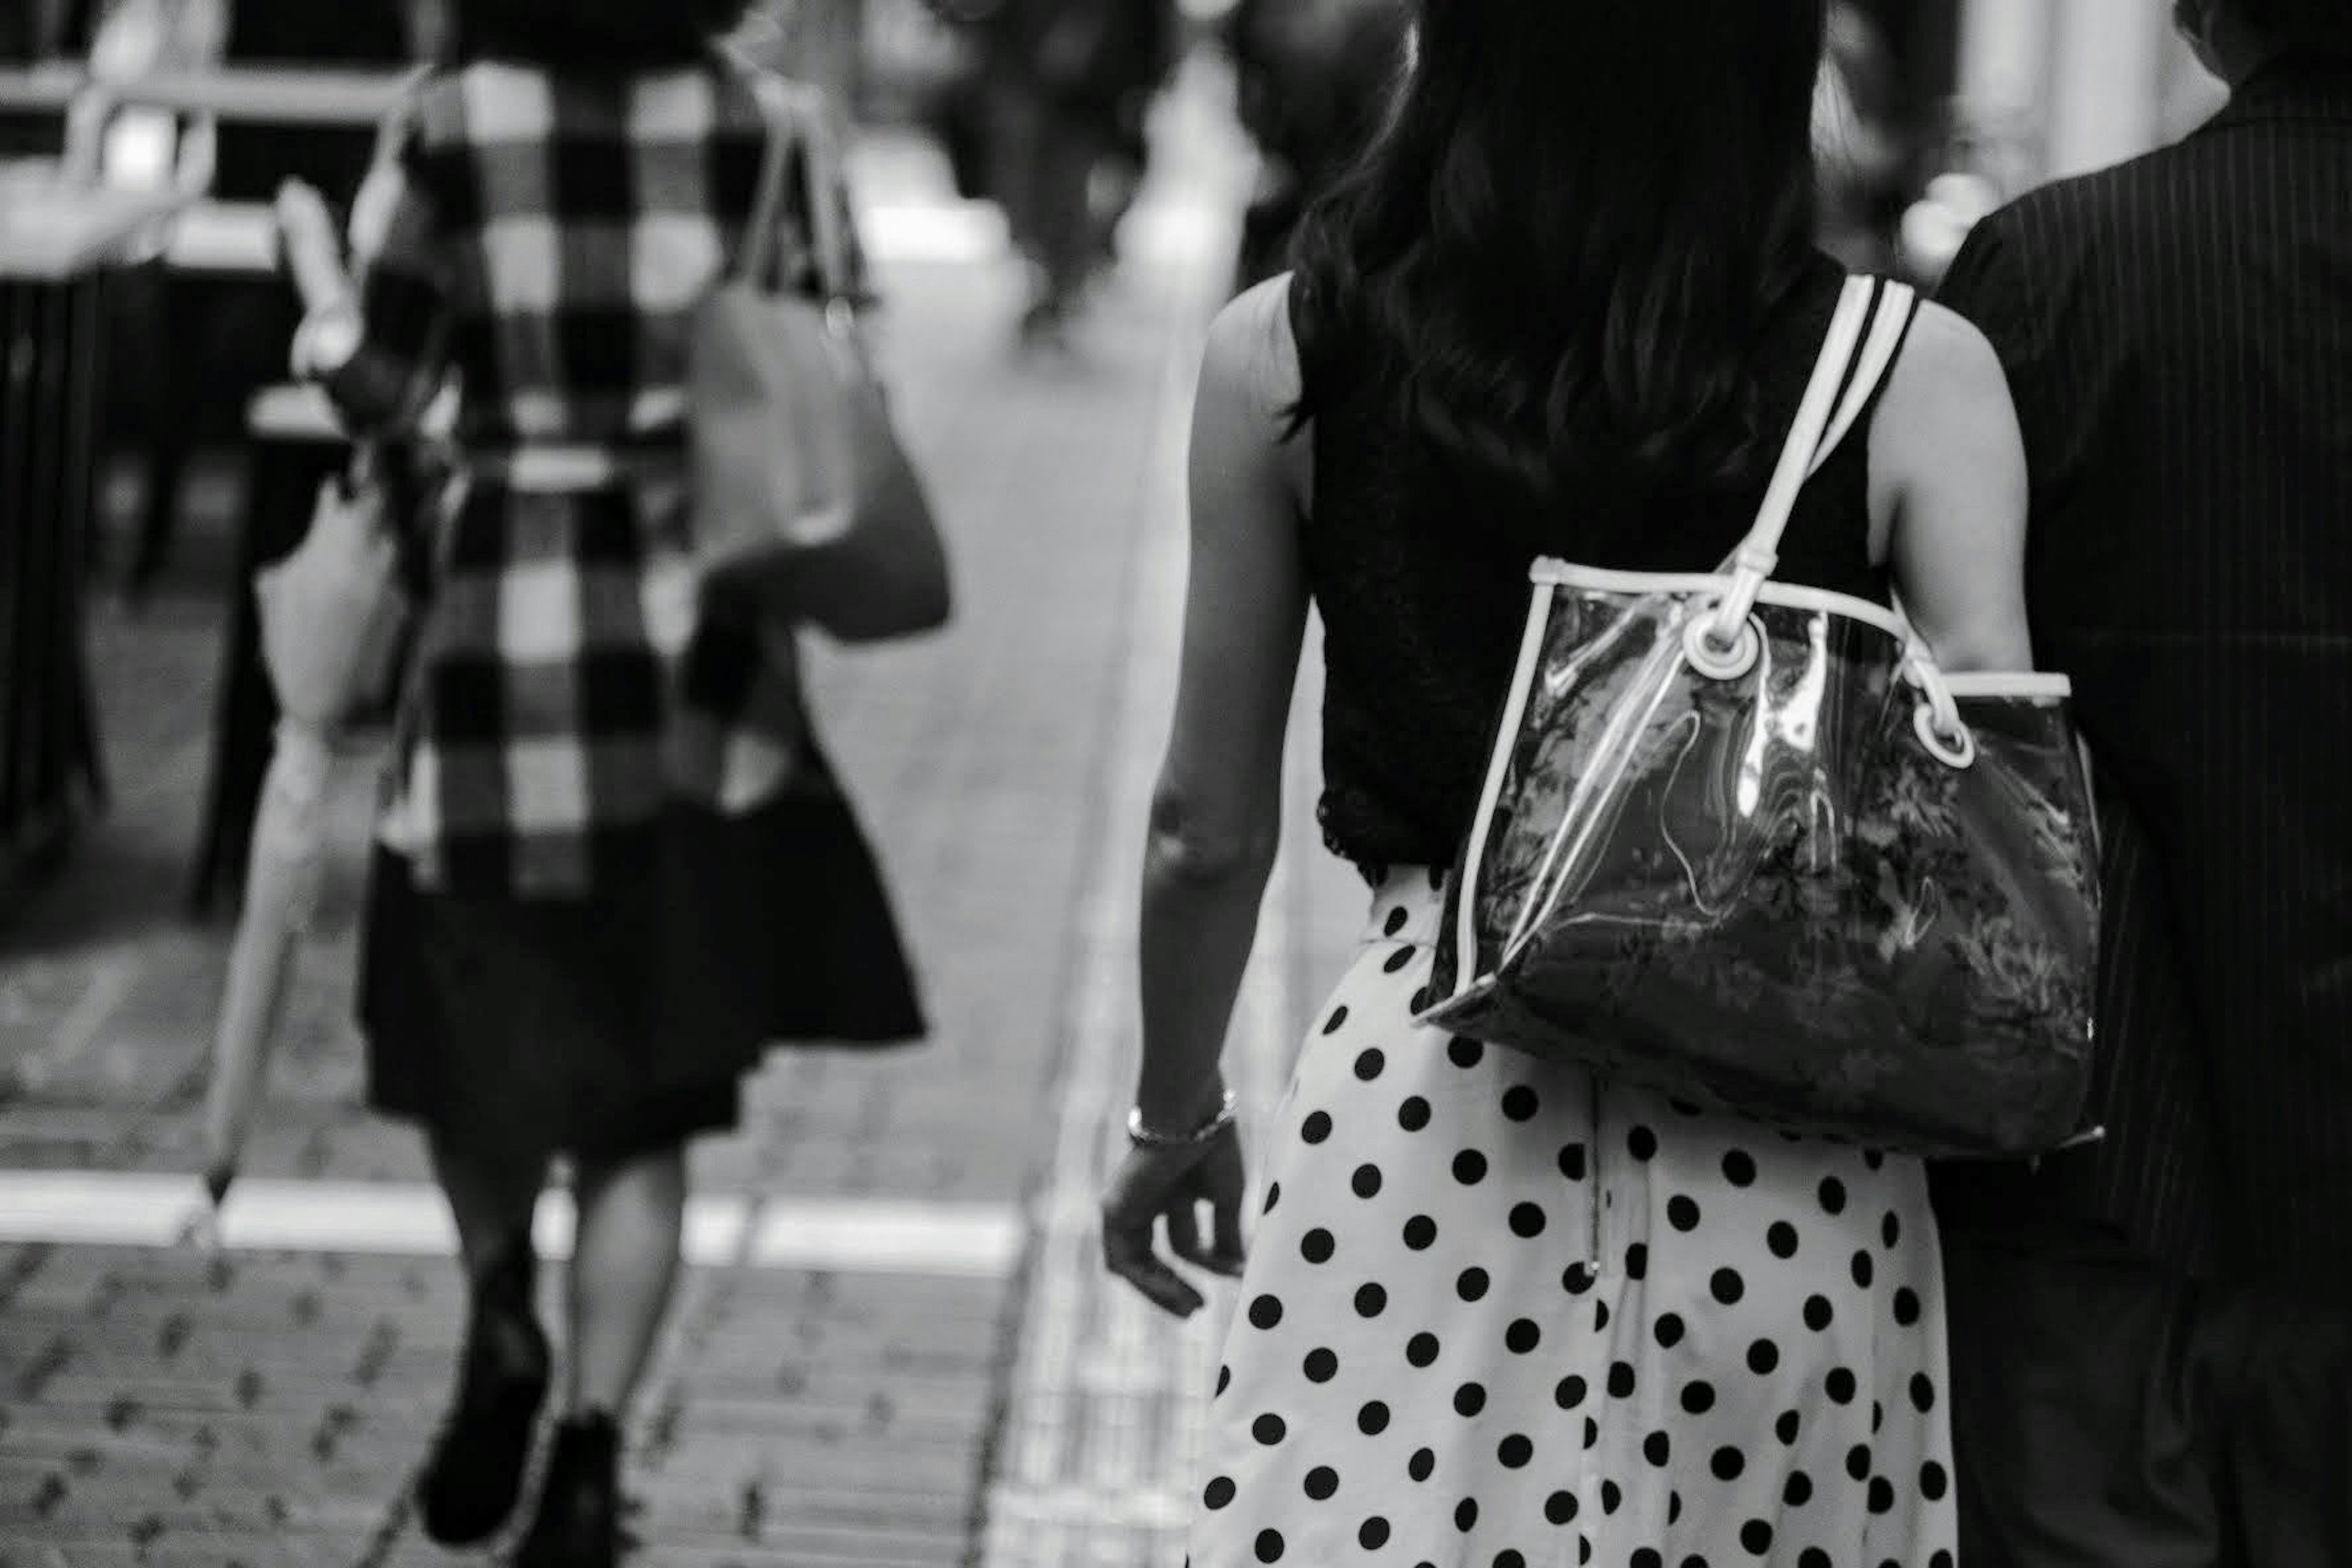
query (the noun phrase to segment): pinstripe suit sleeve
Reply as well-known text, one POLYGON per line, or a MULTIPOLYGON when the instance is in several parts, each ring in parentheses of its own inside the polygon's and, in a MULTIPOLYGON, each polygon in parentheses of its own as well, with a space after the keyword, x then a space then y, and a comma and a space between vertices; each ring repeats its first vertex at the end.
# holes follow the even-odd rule
POLYGON ((1982 325, 1982 315, 2015 315, 2014 307, 2003 311, 2001 305, 2017 294, 2021 281, 2015 271, 2014 247, 2004 231, 2003 214, 1994 214, 1979 222, 1972 229, 1937 289, 1937 300, 1982 325))
MULTIPOLYGON (((1960 1215, 1966 1194, 2012 1222, 2041 1208, 2120 1218, 2136 1241, 2183 1264, 2208 1256, 2214 1183, 2210 1130, 2201 1107, 2162 863, 2126 798, 2128 785, 2105 752, 2094 773, 2104 843, 2099 1015, 2102 1044, 2093 1105, 2110 1135, 2103 1145, 2051 1162, 2041 1177, 2014 1182, 1969 1169, 1938 1173, 1938 1207, 1960 1215)), ((2053 563, 2051 531, 2080 543, 2105 531, 2089 526, 2110 504, 2078 496, 2071 510, 2053 500, 2082 469, 2084 392, 2100 362, 2098 343, 2063 341, 2051 303, 2078 233, 2067 191, 2046 192, 1987 217, 1972 233, 1938 290, 1938 300, 1974 323, 1993 345, 2013 394, 2034 490, 2028 576, 2038 658, 2077 679, 2077 714, 2086 732, 2126 723, 2113 709, 2112 649, 2085 654, 2084 628, 2075 623, 2079 567, 2053 563)))

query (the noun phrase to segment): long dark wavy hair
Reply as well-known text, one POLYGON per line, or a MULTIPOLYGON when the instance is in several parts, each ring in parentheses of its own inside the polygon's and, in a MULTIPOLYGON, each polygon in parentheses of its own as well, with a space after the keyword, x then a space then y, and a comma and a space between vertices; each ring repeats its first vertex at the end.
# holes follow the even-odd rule
POLYGON ((676 65, 699 58, 744 20, 751 0, 449 0, 449 54, 456 59, 500 58, 565 68, 625 72, 676 65))
POLYGON ((1814 191, 1812 100, 1824 39, 1825 0, 1421 0, 1415 50, 1387 121, 1363 155, 1307 217, 1294 248, 1293 321, 1304 373, 1303 425, 1342 386, 1372 387, 1468 502, 1525 517, 1562 504, 1635 507, 1664 489, 1747 482, 1771 456, 1759 428, 1751 357, 1761 324, 1811 261, 1814 191))

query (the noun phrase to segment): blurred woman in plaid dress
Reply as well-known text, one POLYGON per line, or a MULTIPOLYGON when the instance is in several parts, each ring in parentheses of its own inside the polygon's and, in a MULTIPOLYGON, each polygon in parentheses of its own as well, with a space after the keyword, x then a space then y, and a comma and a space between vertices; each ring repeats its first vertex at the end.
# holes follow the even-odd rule
MULTIPOLYGON (((530 1217, 555 1158, 569 1157, 579 1218, 571 1268, 567 1409, 520 1561, 527 1568, 612 1563, 618 1549, 617 1434, 668 1305, 677 1270, 688 1138, 736 1124, 740 1078, 776 1040, 896 1043, 921 1034, 920 1014, 877 870, 809 727, 788 630, 732 618, 705 604, 688 545, 682 393, 689 319, 742 243, 768 132, 752 67, 718 47, 745 0, 453 0, 449 53, 396 111, 353 216, 350 289, 317 288, 295 353, 363 436, 397 437, 447 381, 458 393, 451 485, 417 531, 427 604, 400 710, 373 882, 361 1001, 374 1108, 422 1122, 459 1233, 473 1308, 454 1408, 418 1483, 423 1523, 444 1544, 487 1540, 514 1511, 553 1358, 535 1314, 530 1217)), ((296 273, 344 277, 324 211, 294 192, 280 203, 296 273)), ((804 211, 792 215, 780 287, 813 288, 804 211)))

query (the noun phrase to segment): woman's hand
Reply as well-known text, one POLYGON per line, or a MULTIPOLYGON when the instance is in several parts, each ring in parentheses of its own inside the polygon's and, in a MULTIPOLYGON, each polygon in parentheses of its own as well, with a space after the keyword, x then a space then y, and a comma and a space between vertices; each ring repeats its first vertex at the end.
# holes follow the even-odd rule
POLYGON ((352 289, 343 261, 341 239, 330 208, 318 190, 299 181, 289 180, 280 186, 274 206, 289 271, 308 312, 320 312, 349 300, 352 289))
POLYGON ((1239 1218, 1246 1184, 1238 1131, 1230 1125, 1199 1146, 1178 1148, 1132 1148, 1111 1178, 1101 1203, 1104 1255, 1108 1268, 1171 1315, 1188 1318, 1205 1305, 1204 1296, 1155 1252, 1155 1224, 1165 1219, 1170 1251, 1178 1258, 1222 1277, 1238 1278, 1244 1264, 1239 1218), (1212 1233, 1204 1239, 1198 1205, 1210 1205, 1212 1233))

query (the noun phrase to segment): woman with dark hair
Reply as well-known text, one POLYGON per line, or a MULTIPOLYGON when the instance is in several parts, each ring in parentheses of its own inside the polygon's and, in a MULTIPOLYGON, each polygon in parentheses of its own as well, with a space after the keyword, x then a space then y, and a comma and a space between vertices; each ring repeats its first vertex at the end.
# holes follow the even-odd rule
MULTIPOLYGON (((691 318, 744 245, 784 89, 718 45, 743 0, 455 0, 445 18, 447 52, 396 111, 353 214, 350 283, 325 207, 299 187, 280 198, 290 263, 310 308, 294 351, 362 436, 394 443, 446 383, 456 385, 451 482, 413 545, 425 591, 415 660, 403 690, 370 898, 361 996, 373 1108, 422 1123, 471 1284, 471 1314, 454 1407, 419 1479, 422 1524, 447 1545, 487 1540, 514 1511, 553 1359, 535 1310, 532 1215, 556 1158, 568 1160, 574 1208, 564 1415, 519 1562, 526 1568, 612 1564, 618 1549, 618 1438, 677 1279, 689 1139, 736 1125, 741 1079, 771 1041, 906 1041, 923 1026, 878 875, 809 724, 790 638, 702 593, 688 533, 684 390, 691 318)), ((773 285, 815 290, 806 201, 784 213, 773 285)), ((801 193, 807 142, 793 141, 783 189, 801 193)))
MULTIPOLYGON (((1244 1279, 1203 1441, 1191 1568, 1274 1563, 1661 1568, 1695 1563, 1949 1568, 1954 1537, 1937 1240, 1919 1162, 1762 1128, 1417 1026, 1443 903, 1525 624, 1530 561, 1547 553, 1604 568, 1713 574, 1748 531, 1847 279, 1813 245, 1811 112, 1825 0, 1423 0, 1410 78, 1383 135, 1309 218, 1295 271, 1243 295, 1212 328, 1194 420, 1189 594, 1177 710, 1151 821, 1141 920, 1142 1059, 1128 1155, 1103 1200, 1107 1263, 1168 1311, 1197 1311, 1201 1292, 1153 1249, 1158 1223, 1175 1258, 1244 1279), (1283 741, 1309 605, 1325 624, 1323 835, 1374 888, 1363 948, 1305 1044, 1276 1124, 1263 1215, 1244 1263, 1242 1155, 1217 1062, 1279 834, 1283 741)), ((1976 331, 1932 305, 1912 321, 1889 381, 1802 490, 1775 576, 1883 604, 1895 589, 1946 669, 2026 668, 2023 454, 2001 372, 1976 331)))
POLYGON ((1895 60, 1883 28, 1862 6, 1842 0, 1830 7, 1827 51, 1815 100, 1816 144, 1821 165, 1819 232, 1822 247, 1852 268, 1873 271, 1893 265, 1895 221, 1901 205, 1903 167, 1908 155, 1895 60))

